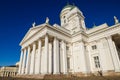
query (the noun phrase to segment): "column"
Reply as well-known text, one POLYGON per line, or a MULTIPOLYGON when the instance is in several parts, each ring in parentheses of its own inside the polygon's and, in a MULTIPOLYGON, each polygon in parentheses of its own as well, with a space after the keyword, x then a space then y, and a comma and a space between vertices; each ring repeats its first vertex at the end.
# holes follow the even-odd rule
POLYGON ((53 45, 54 49, 53 52, 54 50, 53 57, 53 68, 54 66, 53 70, 53 74, 59 74, 59 50, 58 49, 59 47, 57 38, 55 36, 53 44, 54 46, 53 45))
MULTIPOLYGON (((105 60, 106 56, 106 53, 105 55, 106 51, 104 49, 105 47, 102 45, 106 43, 105 42, 104 39, 102 39, 98 41, 97 46, 99 47, 97 47, 99 52, 98 55, 100 64, 100 68, 96 70, 100 70, 105 71, 106 65, 106 58, 105 60)), ((107 49, 107 47, 105 48, 107 49)), ((94 67, 95 67, 95 66, 94 65, 94 67)), ((94 71, 94 70, 93 69, 93 71, 94 71)))
POLYGON ((26 70, 26 74, 29 74, 30 66, 30 46, 28 46, 28 50, 27 57, 26 70))
POLYGON ((63 53, 62 55, 63 52, 62 41, 60 43, 60 73, 63 73, 63 53))
POLYGON ((21 74, 22 67, 23 57, 23 50, 21 50, 20 60, 19 63, 19 67, 18 74, 21 74))
POLYGON ((35 58, 36 46, 35 41, 33 44, 33 49, 31 57, 31 65, 30 68, 31 66, 30 74, 34 74, 35 70, 35 58))
POLYGON ((57 74, 60 74, 60 51, 59 40, 57 38, 57 48, 56 55, 57 59, 56 57, 57 61, 56 59, 57 63, 56 62, 57 65, 57 74))
POLYGON ((86 59, 85 47, 84 42, 81 41, 80 44, 80 57, 81 55, 80 60, 83 62, 80 62, 81 67, 80 65, 81 68, 81 70, 83 73, 87 73, 88 71, 86 59))
POLYGON ((92 47, 89 45, 86 46, 87 52, 88 58, 87 56, 88 60, 87 58, 88 63, 89 67, 88 65, 89 69, 89 72, 93 72, 93 67, 92 62, 91 58, 92 60, 91 52, 90 48, 92 47))
POLYGON ((24 50, 23 60, 22 67, 22 73, 23 75, 25 71, 25 67, 26 59, 26 47, 24 50))
POLYGON ((115 71, 120 72, 120 62, 118 54, 115 43, 116 42, 112 41, 115 53, 116 59, 118 63, 118 67, 119 69, 115 71))
POLYGON ((117 49, 114 41, 112 41, 114 48, 118 61, 119 61, 119 57, 117 49))
POLYGON ((63 73, 66 74, 67 72, 67 59, 66 48, 66 44, 63 40, 62 42, 62 51, 63 49, 62 54, 62 64, 63 62, 62 67, 63 73))
MULTIPOLYGON (((73 49, 73 43, 71 43, 71 56, 72 54, 71 59, 71 63, 70 61, 71 65, 71 70, 73 71, 71 71, 73 75, 74 73, 74 58, 73 54, 74 56, 73 49)), ((67 64, 67 63, 66 62, 66 64, 67 64)))
POLYGON ((52 72, 52 43, 49 43, 49 72, 47 73, 51 74, 52 72))
POLYGON ((113 59, 112 61, 111 51, 109 47, 108 41, 107 38, 104 38, 100 39, 98 43, 96 44, 98 44, 99 56, 100 66, 99 70, 102 70, 104 72, 111 70, 114 70, 113 59), (103 55, 104 55, 104 56, 103 57, 103 55), (107 59, 106 60, 106 58, 107 58, 107 59))
POLYGON ((37 60, 38 68, 37 66, 38 70, 37 68, 37 74, 41 73, 41 45, 42 47, 41 39, 39 39, 38 42, 38 62, 37 60))
POLYGON ((49 69, 49 50, 48 52, 49 48, 48 50, 49 46, 48 48, 49 44, 48 46, 49 40, 48 39, 48 35, 45 35, 45 64, 44 68, 46 69, 45 72, 46 73, 48 73, 49 69))
POLYGON ((111 36, 107 37, 107 38, 109 45, 111 53, 111 55, 112 57, 115 70, 116 71, 120 71, 120 68, 119 63, 117 59, 116 53, 116 49, 114 49, 115 45, 113 45, 113 42, 111 36))

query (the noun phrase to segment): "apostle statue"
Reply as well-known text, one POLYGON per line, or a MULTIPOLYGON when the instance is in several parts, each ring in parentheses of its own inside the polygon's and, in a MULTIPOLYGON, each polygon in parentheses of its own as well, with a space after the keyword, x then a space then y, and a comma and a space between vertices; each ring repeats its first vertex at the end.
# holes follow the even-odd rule
POLYGON ((46 17, 46 22, 44 23, 48 24, 49 23, 49 19, 50 18, 46 17))
POLYGON ((35 22, 31 25, 34 27, 35 27, 36 23, 35 22))
POLYGON ((118 24, 119 22, 119 21, 115 15, 114 18, 115 24, 118 24))

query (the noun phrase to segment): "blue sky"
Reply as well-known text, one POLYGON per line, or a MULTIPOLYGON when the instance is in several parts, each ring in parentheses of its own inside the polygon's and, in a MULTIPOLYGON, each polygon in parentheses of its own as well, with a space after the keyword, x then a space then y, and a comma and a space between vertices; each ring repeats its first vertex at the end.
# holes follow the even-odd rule
POLYGON ((106 22, 110 26, 114 24, 114 21, 113 16, 117 16, 119 20, 120 18, 120 0, 0 0, 0 66, 12 65, 19 61, 21 47, 19 45, 20 42, 24 36, 31 26, 31 24, 35 21, 37 25, 38 25, 45 22, 46 17, 49 17, 51 25, 55 23, 60 24, 60 20, 59 16, 60 12, 65 5, 69 2, 69 4, 75 4, 83 13, 83 14, 85 17, 86 26, 89 28, 91 28, 95 22, 96 25, 98 25, 102 24, 106 22))

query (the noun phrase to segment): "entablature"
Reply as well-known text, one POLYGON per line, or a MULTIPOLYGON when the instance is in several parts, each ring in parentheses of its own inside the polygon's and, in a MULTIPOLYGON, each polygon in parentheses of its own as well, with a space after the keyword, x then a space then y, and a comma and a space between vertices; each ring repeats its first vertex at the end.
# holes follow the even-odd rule
MULTIPOLYGON (((71 40, 71 35, 68 33, 64 31, 63 30, 63 29, 56 27, 51 26, 47 24, 48 25, 42 26, 41 27, 37 32, 30 36, 28 36, 30 37, 26 39, 26 37, 24 38, 20 44, 22 47, 23 48, 24 48, 29 45, 33 43, 33 42, 38 40, 39 38, 43 37, 47 34, 50 36, 56 37, 61 40, 63 40, 67 42, 70 42, 71 40)), ((28 31, 29 34, 31 31, 28 31)))
POLYGON ((104 29, 92 34, 93 35, 88 35, 89 37, 88 42, 89 42, 100 39, 105 37, 114 35, 115 34, 119 34, 120 32, 120 24, 115 24, 117 25, 114 25, 110 27, 104 29))

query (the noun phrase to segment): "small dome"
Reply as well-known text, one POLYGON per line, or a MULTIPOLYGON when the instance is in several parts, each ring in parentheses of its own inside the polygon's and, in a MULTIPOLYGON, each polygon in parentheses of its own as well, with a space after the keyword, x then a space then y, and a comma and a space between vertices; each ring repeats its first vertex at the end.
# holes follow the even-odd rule
POLYGON ((68 8, 72 9, 76 7, 77 6, 71 5, 69 5, 69 4, 65 6, 62 10, 66 8, 68 8))
POLYGON ((62 12, 67 9, 71 10, 77 6, 67 4, 62 10, 61 12, 62 12))

